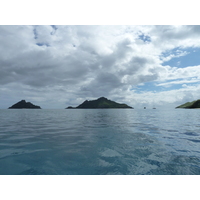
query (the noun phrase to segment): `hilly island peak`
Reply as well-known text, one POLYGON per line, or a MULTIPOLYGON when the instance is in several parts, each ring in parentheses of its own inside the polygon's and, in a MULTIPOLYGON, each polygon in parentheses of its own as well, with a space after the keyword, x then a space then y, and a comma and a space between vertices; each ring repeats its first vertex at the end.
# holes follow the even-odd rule
POLYGON ((76 107, 72 107, 70 106, 66 108, 69 109, 99 109, 103 108, 107 109, 112 108, 133 108, 131 107, 126 104, 122 103, 118 103, 114 101, 108 99, 104 97, 101 97, 95 100, 85 100, 83 103, 76 107))
POLYGON ((182 108, 191 109, 200 108, 200 99, 190 102, 188 102, 179 106, 175 107, 178 108, 182 108))
POLYGON ((41 109, 41 107, 33 104, 31 102, 27 102, 24 100, 22 100, 17 103, 8 108, 9 109, 41 109))

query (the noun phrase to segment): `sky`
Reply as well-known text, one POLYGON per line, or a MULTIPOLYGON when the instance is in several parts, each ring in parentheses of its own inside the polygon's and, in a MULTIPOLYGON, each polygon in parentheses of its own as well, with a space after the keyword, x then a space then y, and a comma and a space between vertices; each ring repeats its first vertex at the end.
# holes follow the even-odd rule
POLYGON ((140 108, 144 106, 149 108, 156 107, 172 107, 177 106, 188 101, 192 101, 200 98, 200 26, 194 25, 101 25, 16 25, 10 26, 0 25, 0 108, 4 109, 23 99, 43 108, 57 108, 61 109, 70 106, 77 106, 85 100, 92 100, 103 96, 120 103, 125 103, 136 108, 140 108))
MULTIPOLYGON (((87 0, 83 1, 79 0, 67 1, 60 0, 54 1, 39 0, 21 1, 8 0, 1 3, 0 22, 0 109, 6 109, 17 102, 23 99, 47 109, 55 108, 62 109, 68 106, 77 106, 86 99, 91 100, 103 96, 118 102, 126 103, 136 109, 145 106, 149 109, 153 107, 160 108, 172 108, 185 102, 199 99, 199 65, 200 41, 199 26, 185 26, 189 24, 199 24, 199 7, 197 1, 176 1, 172 0, 164 1, 147 0, 133 1, 127 0, 119 1, 107 0, 97 1, 87 0), (168 26, 170 24, 185 24, 182 26, 176 25, 168 26), (53 26, 50 24, 58 24, 53 26)), ((175 182, 177 194, 171 186, 173 193, 167 193, 180 198, 180 194, 184 198, 198 195, 194 191, 196 180, 193 175, 189 188, 185 182, 175 177, 155 181, 155 177, 150 180, 152 184, 144 185, 148 180, 142 180, 138 177, 137 183, 141 182, 142 186, 137 188, 136 195, 141 198, 141 189, 145 188, 148 192, 144 194, 147 199, 156 186, 161 192, 154 194, 154 199, 159 199, 164 189, 175 182), (184 187, 188 188, 183 192, 184 187)), ((95 190, 103 185, 101 180, 96 181, 96 176, 91 185, 83 178, 86 188, 82 184, 79 188, 84 192, 76 193, 82 195, 89 187, 95 190)), ((120 184, 120 195, 133 195, 131 190, 126 189, 130 186, 128 176, 122 180, 123 188, 120 184)), ((112 191, 112 185, 115 192, 109 193, 110 197, 120 197, 115 188, 119 186, 119 181, 106 180, 110 185, 109 190, 112 191)), ((55 183, 61 182, 59 189, 53 184, 55 196, 59 194, 67 195, 61 192, 63 178, 55 183)), ((48 189, 44 194, 44 198, 49 194, 50 200, 53 194, 48 191, 52 185, 40 178, 48 189)), ((77 184, 82 181, 71 179, 69 187, 75 181, 76 187, 72 187, 68 192, 73 191, 69 195, 74 197, 74 188, 77 190, 77 184)), ((12 177, 13 190, 20 191, 12 177)), ((34 187, 36 182, 32 180, 28 185, 27 189, 34 187)), ((5 196, 9 194, 7 185, 3 184, 5 196)), ((27 199, 27 192, 22 193, 22 199, 27 199)), ((22 184, 21 180, 16 180, 21 189, 22 184)), ((102 193, 103 197, 108 196, 108 193, 102 193)), ((4 183, 9 180, 5 177, 4 183)))

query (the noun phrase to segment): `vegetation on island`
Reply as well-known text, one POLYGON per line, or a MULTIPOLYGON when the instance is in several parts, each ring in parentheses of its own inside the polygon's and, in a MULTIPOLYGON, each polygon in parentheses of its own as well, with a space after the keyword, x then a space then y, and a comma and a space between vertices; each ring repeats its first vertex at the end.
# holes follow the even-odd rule
POLYGON ((175 107, 178 108, 184 108, 191 109, 200 108, 200 99, 190 102, 188 102, 179 106, 175 107))
POLYGON ((31 103, 32 102, 27 102, 24 100, 22 100, 17 103, 8 108, 9 109, 41 109, 41 107, 39 106, 37 106, 31 103))
POLYGON ((131 107, 126 104, 116 103, 118 102, 112 101, 104 97, 101 97, 96 100, 92 100, 88 101, 89 100, 84 101, 83 103, 76 107, 72 107, 70 106, 66 108, 69 109, 89 109, 87 108, 91 109, 110 108, 133 108, 131 107))

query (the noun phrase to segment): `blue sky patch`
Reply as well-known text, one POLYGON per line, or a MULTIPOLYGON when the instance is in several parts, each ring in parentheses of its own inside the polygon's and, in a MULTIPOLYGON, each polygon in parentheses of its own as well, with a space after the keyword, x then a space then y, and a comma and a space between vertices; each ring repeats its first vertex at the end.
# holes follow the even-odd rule
POLYGON ((145 42, 151 42, 151 38, 147 35, 143 34, 141 34, 137 37, 140 37, 138 38, 145 42))
POLYGON ((34 35, 34 39, 37 39, 38 38, 38 34, 36 28, 34 28, 33 31, 34 35))
POLYGON ((45 46, 49 47, 51 45, 44 43, 36 43, 36 45, 41 46, 45 46))
POLYGON ((178 89, 182 88, 182 85, 184 84, 174 84, 168 87, 164 86, 157 86, 155 82, 149 82, 147 83, 143 84, 145 85, 139 85, 135 88, 132 89, 134 90, 138 93, 151 92, 157 93, 158 92, 168 91, 176 89, 178 89))
POLYGON ((154 81, 150 82, 147 82, 142 85, 138 85, 132 88, 132 90, 134 90, 138 93, 151 92, 155 92, 155 93, 164 91, 177 90, 182 88, 187 85, 188 86, 192 86, 199 85, 198 79, 197 82, 191 82, 191 83, 186 80, 185 84, 184 82, 181 83, 182 80, 185 80, 180 78, 180 79, 167 80, 163 82, 154 81), (180 81, 180 83, 174 83, 172 82, 177 82, 175 81, 180 81), (165 83, 166 83, 168 84, 165 85, 165 83), (159 85, 160 83, 161 85, 159 85), (163 83, 164 85, 162 85, 163 83), (171 83, 173 84, 170 84, 171 83))
POLYGON ((59 29, 57 28, 56 25, 51 25, 51 27, 55 30, 59 29))
POLYGON ((55 33, 58 28, 57 29, 56 25, 52 25, 50 26, 54 29, 51 33, 51 35, 54 35, 55 33))
POLYGON ((187 53, 186 55, 178 57, 175 57, 170 60, 166 62, 163 62, 162 66, 168 65, 172 67, 177 67, 182 68, 190 66, 193 66, 200 65, 200 48, 190 48, 184 49, 176 48, 171 51, 166 52, 161 55, 165 57, 166 57, 172 54, 179 56, 178 55, 178 54, 184 51, 188 52, 187 53))
POLYGON ((162 91, 161 87, 157 86, 156 86, 155 82, 147 82, 142 85, 137 85, 137 86, 132 88, 133 91, 134 89, 137 93, 150 92, 155 92, 162 91))

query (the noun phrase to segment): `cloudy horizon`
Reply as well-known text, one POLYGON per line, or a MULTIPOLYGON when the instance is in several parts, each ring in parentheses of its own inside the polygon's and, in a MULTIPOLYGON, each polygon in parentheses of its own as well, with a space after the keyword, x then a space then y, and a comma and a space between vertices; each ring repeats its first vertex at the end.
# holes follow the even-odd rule
POLYGON ((135 108, 160 106, 171 107, 177 106, 188 101, 192 101, 200 98, 198 94, 200 91, 200 62, 199 58, 200 50, 200 43, 198 43, 200 36, 200 26, 185 25, 181 26, 159 26, 144 25, 128 26, 124 25, 120 26, 111 26, 107 25, 89 26, 82 25, 78 26, 50 25, 45 26, 41 25, 19 26, 15 25, 13 26, 0 26, 0 40, 1 44, 0 49, 0 108, 5 109, 23 99, 43 108, 57 108, 61 109, 71 106, 77 106, 85 100, 91 100, 96 99, 102 96, 120 103, 126 103, 135 108))

